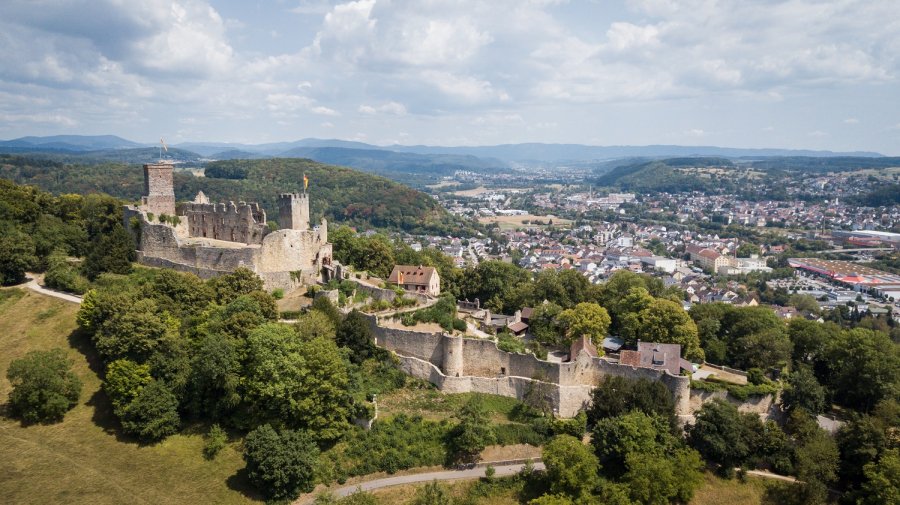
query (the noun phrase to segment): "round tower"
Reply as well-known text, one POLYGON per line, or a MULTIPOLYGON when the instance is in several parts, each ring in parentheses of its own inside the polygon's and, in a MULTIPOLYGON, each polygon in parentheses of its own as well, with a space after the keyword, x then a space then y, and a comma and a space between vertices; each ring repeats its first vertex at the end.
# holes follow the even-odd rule
POLYGON ((463 337, 444 334, 442 339, 443 347, 443 364, 442 368, 445 375, 449 377, 460 377, 464 375, 463 342, 463 337))

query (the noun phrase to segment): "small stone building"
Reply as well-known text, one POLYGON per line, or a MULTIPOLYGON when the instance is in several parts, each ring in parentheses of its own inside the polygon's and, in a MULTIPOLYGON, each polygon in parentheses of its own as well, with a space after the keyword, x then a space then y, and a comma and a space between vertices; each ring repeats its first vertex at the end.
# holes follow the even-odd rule
POLYGON ((440 282, 439 275, 436 268, 432 267, 401 265, 396 265, 390 275, 388 282, 402 287, 404 290, 436 296, 440 296, 440 282))

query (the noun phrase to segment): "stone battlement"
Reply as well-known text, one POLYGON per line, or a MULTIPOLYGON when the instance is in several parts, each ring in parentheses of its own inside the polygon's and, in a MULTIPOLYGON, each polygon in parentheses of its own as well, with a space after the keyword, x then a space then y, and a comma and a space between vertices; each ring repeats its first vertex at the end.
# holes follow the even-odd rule
POLYGON ((190 203, 184 204, 183 211, 188 223, 188 232, 190 237, 199 237, 251 244, 261 244, 263 239, 270 231, 266 223, 266 215, 264 210, 260 208, 259 203, 231 202, 223 203, 190 203))

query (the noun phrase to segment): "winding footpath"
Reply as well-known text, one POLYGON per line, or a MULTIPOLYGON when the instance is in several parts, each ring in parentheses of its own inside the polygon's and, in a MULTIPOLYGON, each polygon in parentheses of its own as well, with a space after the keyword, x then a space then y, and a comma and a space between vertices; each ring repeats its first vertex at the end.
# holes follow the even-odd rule
POLYGON ((38 275, 33 273, 27 273, 28 281, 24 284, 27 288, 40 294, 53 297, 74 303, 81 304, 83 300, 83 297, 46 288, 42 286, 38 283, 38 275))
MULTIPOLYGON (((422 473, 382 478, 359 483, 338 488, 331 491, 336 497, 345 497, 357 491, 370 491, 378 489, 402 485, 436 481, 470 480, 485 477, 486 466, 480 466, 475 468, 462 470, 452 470, 422 473)), ((509 464, 507 465, 495 466, 495 477, 502 477, 514 475, 525 468, 526 464, 509 464)), ((308 505, 314 501, 316 493, 300 497, 291 505, 308 505)), ((543 471, 545 468, 543 463, 537 462, 533 464, 534 471, 543 471)))

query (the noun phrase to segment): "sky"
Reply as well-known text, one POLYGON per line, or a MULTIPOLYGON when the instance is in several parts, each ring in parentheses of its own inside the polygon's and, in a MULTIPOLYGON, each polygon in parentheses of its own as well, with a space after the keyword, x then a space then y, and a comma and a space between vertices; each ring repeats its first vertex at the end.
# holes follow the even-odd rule
POLYGON ((350 2, 319 0, 3 0, 0 9, 0 138, 62 134, 113 134, 141 142, 207 141, 253 143, 295 140, 310 137, 355 140, 376 144, 481 145, 534 142, 628 145, 665 144, 873 151, 900 156, 900 0, 405 0, 361 0, 350 2))

